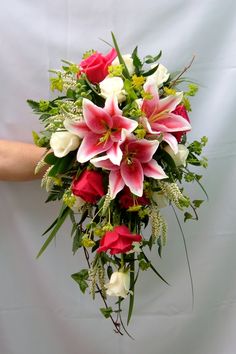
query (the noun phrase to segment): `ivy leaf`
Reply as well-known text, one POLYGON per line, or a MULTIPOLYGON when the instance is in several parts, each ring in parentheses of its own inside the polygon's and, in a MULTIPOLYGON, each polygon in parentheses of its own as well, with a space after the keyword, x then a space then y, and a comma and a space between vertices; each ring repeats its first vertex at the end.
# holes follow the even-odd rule
POLYGON ((204 201, 205 200, 193 200, 193 205, 194 203, 195 208, 199 208, 200 206, 204 201))
POLYGON ((88 271, 87 269, 82 269, 80 272, 72 274, 71 276, 73 280, 77 282, 79 286, 82 293, 86 293, 85 292, 88 286, 87 280, 89 276, 88 271))
POLYGON ((191 213, 187 212, 185 212, 184 215, 184 222, 186 222, 188 220, 193 219, 193 217, 191 213))
POLYGON ((111 315, 113 311, 112 307, 108 307, 106 308, 100 308, 101 313, 102 313, 105 318, 109 318, 111 315))

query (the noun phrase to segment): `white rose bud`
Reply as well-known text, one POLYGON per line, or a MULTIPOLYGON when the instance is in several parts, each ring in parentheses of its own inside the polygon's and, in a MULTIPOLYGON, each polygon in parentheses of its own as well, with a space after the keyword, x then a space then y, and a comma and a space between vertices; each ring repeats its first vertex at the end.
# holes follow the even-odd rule
POLYGON ((108 98, 109 96, 114 95, 117 97, 119 103, 125 100, 126 98, 125 92, 123 88, 124 87, 124 83, 122 79, 119 77, 106 77, 99 85, 101 90, 101 94, 104 98, 108 98))
POLYGON ((112 273, 109 283, 105 285, 107 295, 112 296, 116 296, 125 298, 128 295, 130 286, 130 275, 128 272, 124 272, 118 271, 112 273))
MULTIPOLYGON (((124 54, 126 55, 122 55, 122 57, 124 61, 128 71, 131 76, 134 74, 135 68, 133 64, 133 60, 131 54, 124 54)), ((117 57, 113 60, 112 65, 120 65, 120 63, 118 57, 117 57)))
POLYGON ((169 201, 168 199, 163 192, 153 192, 152 197, 153 201, 157 204, 158 208, 163 208, 168 206, 169 205, 169 201))
POLYGON ((176 155, 169 145, 165 147, 165 151, 171 156, 175 163, 177 167, 180 166, 186 166, 186 160, 188 156, 189 152, 189 151, 186 146, 182 144, 178 144, 178 153, 177 151, 176 155))
POLYGON ((51 134, 50 145, 53 151, 55 156, 60 158, 66 156, 69 152, 77 149, 80 143, 78 136, 66 131, 59 131, 51 134))
POLYGON ((165 82, 168 80, 170 74, 168 72, 167 68, 161 64, 160 63, 157 69, 152 75, 148 76, 147 81, 148 83, 151 79, 152 83, 154 81, 156 83, 157 87, 159 87, 165 82))

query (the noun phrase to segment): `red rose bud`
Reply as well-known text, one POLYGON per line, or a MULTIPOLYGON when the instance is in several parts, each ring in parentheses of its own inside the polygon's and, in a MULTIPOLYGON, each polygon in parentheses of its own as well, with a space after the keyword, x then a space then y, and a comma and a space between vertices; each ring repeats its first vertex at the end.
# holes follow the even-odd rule
POLYGON ((142 238, 142 236, 138 234, 134 234, 130 233, 130 230, 124 225, 120 225, 122 226, 118 226, 114 227, 113 231, 107 231, 103 237, 100 241, 100 245, 98 249, 97 250, 98 253, 103 252, 107 252, 105 251, 110 250, 110 255, 121 253, 125 253, 131 250, 132 248, 132 243, 135 242, 141 242, 142 238))
POLYGON ((80 69, 80 73, 85 73, 89 81, 94 84, 97 84, 103 80, 108 74, 108 67, 116 57, 117 55, 116 51, 113 47, 112 50, 105 56, 98 52, 95 53, 83 60, 81 62, 79 65, 80 69))
MULTIPOLYGON (((182 116, 185 119, 190 123, 190 120, 186 109, 184 105, 178 105, 172 113, 178 115, 182 116)), ((178 144, 181 140, 183 135, 187 132, 189 131, 182 131, 180 132, 174 132, 172 133, 176 138, 178 142, 178 144)))
POLYGON ((80 197, 87 202, 92 204, 96 204, 96 203, 100 197, 101 197, 105 194, 103 184, 103 175, 99 172, 90 170, 86 170, 80 175, 78 179, 74 179, 72 183, 72 193, 76 196, 80 197))
POLYGON ((119 199, 119 202, 122 208, 127 209, 130 207, 137 205, 147 205, 150 203, 149 199, 144 196, 140 197, 137 197, 131 193, 129 188, 127 187, 126 186, 123 190, 121 195, 119 199))

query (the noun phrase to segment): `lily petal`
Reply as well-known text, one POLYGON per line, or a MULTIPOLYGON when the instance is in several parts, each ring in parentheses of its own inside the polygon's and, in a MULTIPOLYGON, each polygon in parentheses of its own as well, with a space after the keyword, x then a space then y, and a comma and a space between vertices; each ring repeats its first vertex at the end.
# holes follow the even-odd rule
POLYGON ((148 81, 150 82, 146 82, 143 87, 144 87, 144 91, 149 93, 153 96, 152 97, 151 99, 144 99, 142 104, 141 109, 145 114, 148 118, 149 117, 156 111, 156 109, 159 105, 160 99, 159 101, 159 96, 158 91, 154 82, 152 81, 148 81))
POLYGON ((102 168, 106 170, 112 171, 113 170, 118 170, 119 168, 119 167, 113 164, 108 157, 108 156, 104 155, 106 156, 99 156, 101 157, 91 159, 90 161, 94 166, 98 168, 102 168))
POLYGON ((177 139, 174 137, 175 136, 169 133, 163 133, 163 140, 168 143, 171 148, 174 152, 176 155, 178 152, 178 144, 177 139))
POLYGON ((161 179, 168 178, 168 177, 165 173, 161 166, 158 164, 156 160, 153 159, 147 163, 142 165, 144 174, 145 176, 150 177, 156 179, 161 179))
POLYGON ((84 137, 78 151, 77 156, 77 161, 81 163, 87 162, 88 161, 92 158, 101 153, 106 151, 111 147, 113 143, 111 139, 110 138, 106 140, 103 142, 100 141, 101 135, 96 134, 92 132, 89 133, 89 134, 84 137))
POLYGON ((111 171, 109 175, 109 179, 110 195, 113 200, 119 192, 124 188, 125 184, 121 175, 120 170, 111 171))
POLYGON ((97 134, 101 134, 107 131, 107 128, 111 128, 112 126, 112 119, 111 117, 104 109, 97 106, 92 102, 89 100, 84 98, 83 101, 83 113, 84 119, 86 123, 91 131, 97 134))
POLYGON ((158 140, 151 140, 142 139, 138 140, 132 141, 128 144, 128 151, 132 152, 132 154, 134 154, 136 159, 138 159, 141 163, 145 163, 151 160, 153 155, 156 151, 159 145, 159 144, 158 140))
POLYGON ((80 138, 84 138, 90 131, 90 130, 87 125, 85 121, 83 120, 77 122, 73 122, 68 119, 65 119, 64 123, 64 127, 71 133, 76 135, 80 137, 80 138))
POLYGON ((106 112, 111 116, 117 115, 120 116, 122 115, 122 110, 119 109, 118 104, 118 100, 116 96, 115 95, 111 95, 113 96, 108 97, 105 102, 105 107, 104 107, 106 112))
POLYGON ((152 124, 152 129, 155 131, 170 132, 183 131, 190 130, 191 126, 187 120, 182 117, 182 116, 171 113, 165 113, 158 119, 154 122, 152 124))
POLYGON ((130 164, 125 161, 122 162, 120 168, 120 172, 124 182, 129 188, 132 193, 136 195, 141 197, 143 194, 143 179, 144 181, 143 169, 139 160, 135 158, 133 158, 131 163, 130 164))
POLYGON ((121 149, 120 146, 121 142, 114 142, 112 146, 106 153, 109 158, 113 164, 118 165, 120 165, 122 158, 123 154, 121 149))
POLYGON ((158 110, 161 112, 165 111, 172 112, 181 101, 182 101, 183 97, 183 93, 181 92, 177 92, 176 95, 170 95, 164 98, 159 101, 158 110))

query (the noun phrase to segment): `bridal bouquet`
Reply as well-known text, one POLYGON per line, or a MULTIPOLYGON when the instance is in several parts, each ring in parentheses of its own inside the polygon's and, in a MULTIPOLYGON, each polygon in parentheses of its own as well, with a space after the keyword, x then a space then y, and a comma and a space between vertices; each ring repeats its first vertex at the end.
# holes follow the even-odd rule
POLYGON ((122 316, 122 304, 128 298, 127 324, 129 323, 134 305, 135 287, 140 272, 151 270, 162 280, 166 282, 148 256, 154 247, 160 257, 167 238, 167 223, 162 214, 162 208, 167 207, 178 208, 183 214, 184 221, 198 218, 197 211, 203 200, 191 200, 184 190, 184 182, 196 182, 205 191, 200 181, 202 176, 191 170, 189 165, 207 167, 207 160, 201 157, 202 150, 208 140, 205 136, 198 141, 188 142, 186 137, 191 128, 189 116, 191 109, 189 98, 197 93, 197 85, 183 77, 191 63, 181 71, 172 74, 160 63, 161 53, 140 58, 137 46, 131 54, 122 54, 112 33, 113 44, 112 49, 105 55, 97 51, 91 50, 85 53, 79 64, 65 61, 60 71, 50 70, 54 75, 50 80, 52 91, 59 91, 60 95, 51 100, 27 101, 39 117, 44 129, 39 134, 33 132, 34 141, 38 146, 46 147, 46 153, 36 167, 36 173, 42 168, 47 168, 42 180, 42 185, 50 193, 46 202, 61 200, 61 209, 57 218, 44 234, 49 234, 38 255, 39 257, 54 238, 66 218, 70 218, 72 223, 73 254, 83 252, 88 266, 72 275, 84 294, 87 290, 93 299, 98 295, 102 298, 104 305, 100 310, 105 317, 111 319, 117 332, 122 333, 126 330, 122 316), (142 231, 150 223, 150 233, 142 231))

